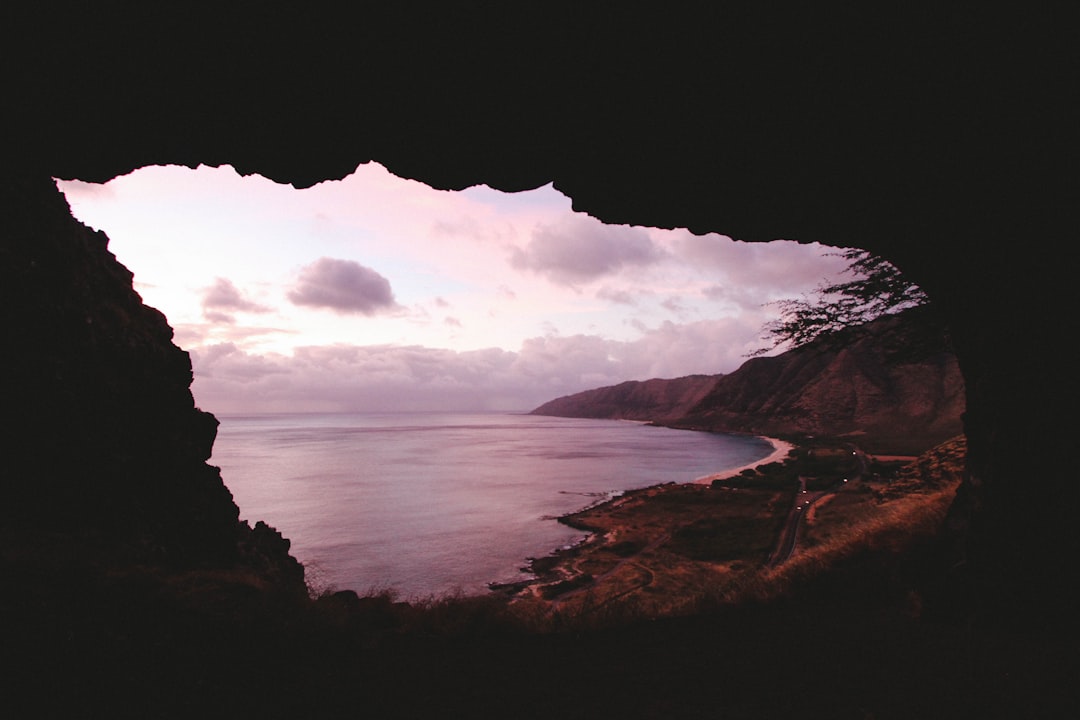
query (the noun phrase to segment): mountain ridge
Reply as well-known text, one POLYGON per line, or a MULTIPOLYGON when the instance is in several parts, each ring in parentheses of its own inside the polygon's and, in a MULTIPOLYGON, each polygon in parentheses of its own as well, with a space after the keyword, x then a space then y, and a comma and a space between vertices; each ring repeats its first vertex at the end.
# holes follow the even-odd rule
POLYGON ((697 374, 671 379, 654 378, 642 381, 627 381, 611 386, 607 386, 565 396, 550 401, 533 410, 530 414, 570 417, 596 417, 657 422, 682 417, 699 404, 712 389, 721 375, 706 375, 697 374), (578 399, 588 395, 589 402, 583 403, 578 399))
POLYGON ((949 347, 947 333, 928 310, 915 310, 881 318, 858 328, 774 356, 751 358, 732 373, 626 382, 558 398, 533 409, 532 414, 543 415, 644 420, 668 426, 727 432, 740 432, 791 438, 818 436, 849 438, 873 453, 916 454, 963 432, 964 387, 957 360, 949 347))

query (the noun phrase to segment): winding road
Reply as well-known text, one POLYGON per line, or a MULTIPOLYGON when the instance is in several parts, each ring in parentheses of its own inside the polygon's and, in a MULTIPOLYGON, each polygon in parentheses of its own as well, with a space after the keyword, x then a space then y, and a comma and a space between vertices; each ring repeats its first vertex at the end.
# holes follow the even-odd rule
POLYGON ((813 504, 822 498, 834 493, 850 481, 859 481, 868 468, 868 461, 863 451, 853 447, 852 452, 857 461, 857 467, 852 475, 826 490, 807 491, 807 476, 799 476, 799 489, 795 496, 794 502, 782 528, 773 551, 766 562, 766 567, 776 567, 789 559, 795 551, 803 525, 803 520, 813 504))

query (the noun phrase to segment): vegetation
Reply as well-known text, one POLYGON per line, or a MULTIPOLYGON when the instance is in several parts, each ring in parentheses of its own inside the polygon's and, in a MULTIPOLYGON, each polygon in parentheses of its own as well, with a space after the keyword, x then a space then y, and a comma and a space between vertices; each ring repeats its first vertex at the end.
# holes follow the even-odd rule
POLYGON ((510 614, 528 608, 535 627, 550 630, 593 628, 649 617, 692 614, 783 597, 809 581, 829 574, 834 566, 864 553, 903 554, 904 549, 934 536, 958 482, 964 454, 962 439, 955 440, 915 461, 865 458, 847 442, 805 439, 785 461, 771 463, 704 485, 670 485, 630 492, 613 502, 592 507, 563 519, 568 524, 594 533, 589 542, 533 566, 541 575, 531 594, 520 594, 511 605, 510 614), (801 488, 818 498, 807 514, 796 555, 776 568, 764 567, 801 488))
POLYGON ((696 520, 675 530, 672 539, 672 550, 691 559, 710 562, 729 562, 757 557, 761 561, 767 556, 775 541, 776 529, 774 522, 763 522, 757 517, 740 517, 725 520, 706 518, 696 520))
MULTIPOLYGON (((941 445, 911 463, 878 465, 878 470, 889 469, 885 474, 876 474, 827 498, 812 509, 799 550, 788 562, 748 580, 740 590, 739 601, 744 602, 779 598, 796 591, 798 587, 832 575, 830 582, 844 582, 841 576, 854 565, 878 565, 870 570, 876 574, 898 571, 889 569, 891 565, 913 563, 919 554, 912 549, 934 545, 960 480, 966 449, 965 438, 959 437, 941 445)), ((889 578, 888 582, 895 587, 904 582, 910 584, 904 596, 905 612, 917 615, 922 609, 922 595, 908 569, 906 579, 889 578)))
POLYGON ((863 324, 882 316, 925 305, 930 301, 923 290, 902 275, 899 269, 886 260, 861 249, 850 249, 838 254, 850 262, 845 271, 856 275, 854 280, 818 286, 812 296, 778 301, 781 312, 779 319, 766 324, 764 331, 770 345, 753 353, 758 356, 786 344, 793 348, 804 346, 816 340, 863 324))
POLYGON ((737 476, 715 480, 713 488, 796 490, 804 482, 807 490, 826 490, 856 473, 858 464, 851 445, 825 440, 818 441, 804 440, 786 461, 771 463, 743 471, 737 476))

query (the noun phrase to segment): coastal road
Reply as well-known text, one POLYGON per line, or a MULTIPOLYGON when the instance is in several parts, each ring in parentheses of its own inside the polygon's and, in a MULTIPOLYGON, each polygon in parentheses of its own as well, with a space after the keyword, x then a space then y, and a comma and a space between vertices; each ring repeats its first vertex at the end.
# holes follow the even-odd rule
POLYGON ((774 567, 786 561, 793 553, 796 547, 803 520, 812 504, 832 491, 821 491, 809 492, 806 488, 807 477, 799 476, 799 489, 796 494, 793 506, 789 512, 781 531, 774 549, 766 563, 766 567, 774 567))
POLYGON ((803 522, 811 506, 820 499, 834 493, 850 481, 860 480, 868 467, 868 461, 863 451, 853 447, 852 454, 856 457, 857 465, 852 475, 828 490, 818 491, 807 491, 807 476, 799 476, 799 487, 791 510, 790 510, 773 551, 766 562, 766 567, 776 567, 789 559, 796 549, 803 522))

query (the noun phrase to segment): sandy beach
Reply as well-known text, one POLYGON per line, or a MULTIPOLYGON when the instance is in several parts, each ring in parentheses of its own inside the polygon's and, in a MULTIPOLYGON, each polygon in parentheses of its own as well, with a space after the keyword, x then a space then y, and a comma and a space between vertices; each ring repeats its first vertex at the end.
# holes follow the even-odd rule
POLYGON ((708 485, 715 480, 728 478, 739 474, 745 470, 784 460, 796 446, 792 444, 775 438, 762 437, 773 445, 774 449, 772 453, 763 459, 732 469, 708 475, 694 480, 693 483, 708 485))

